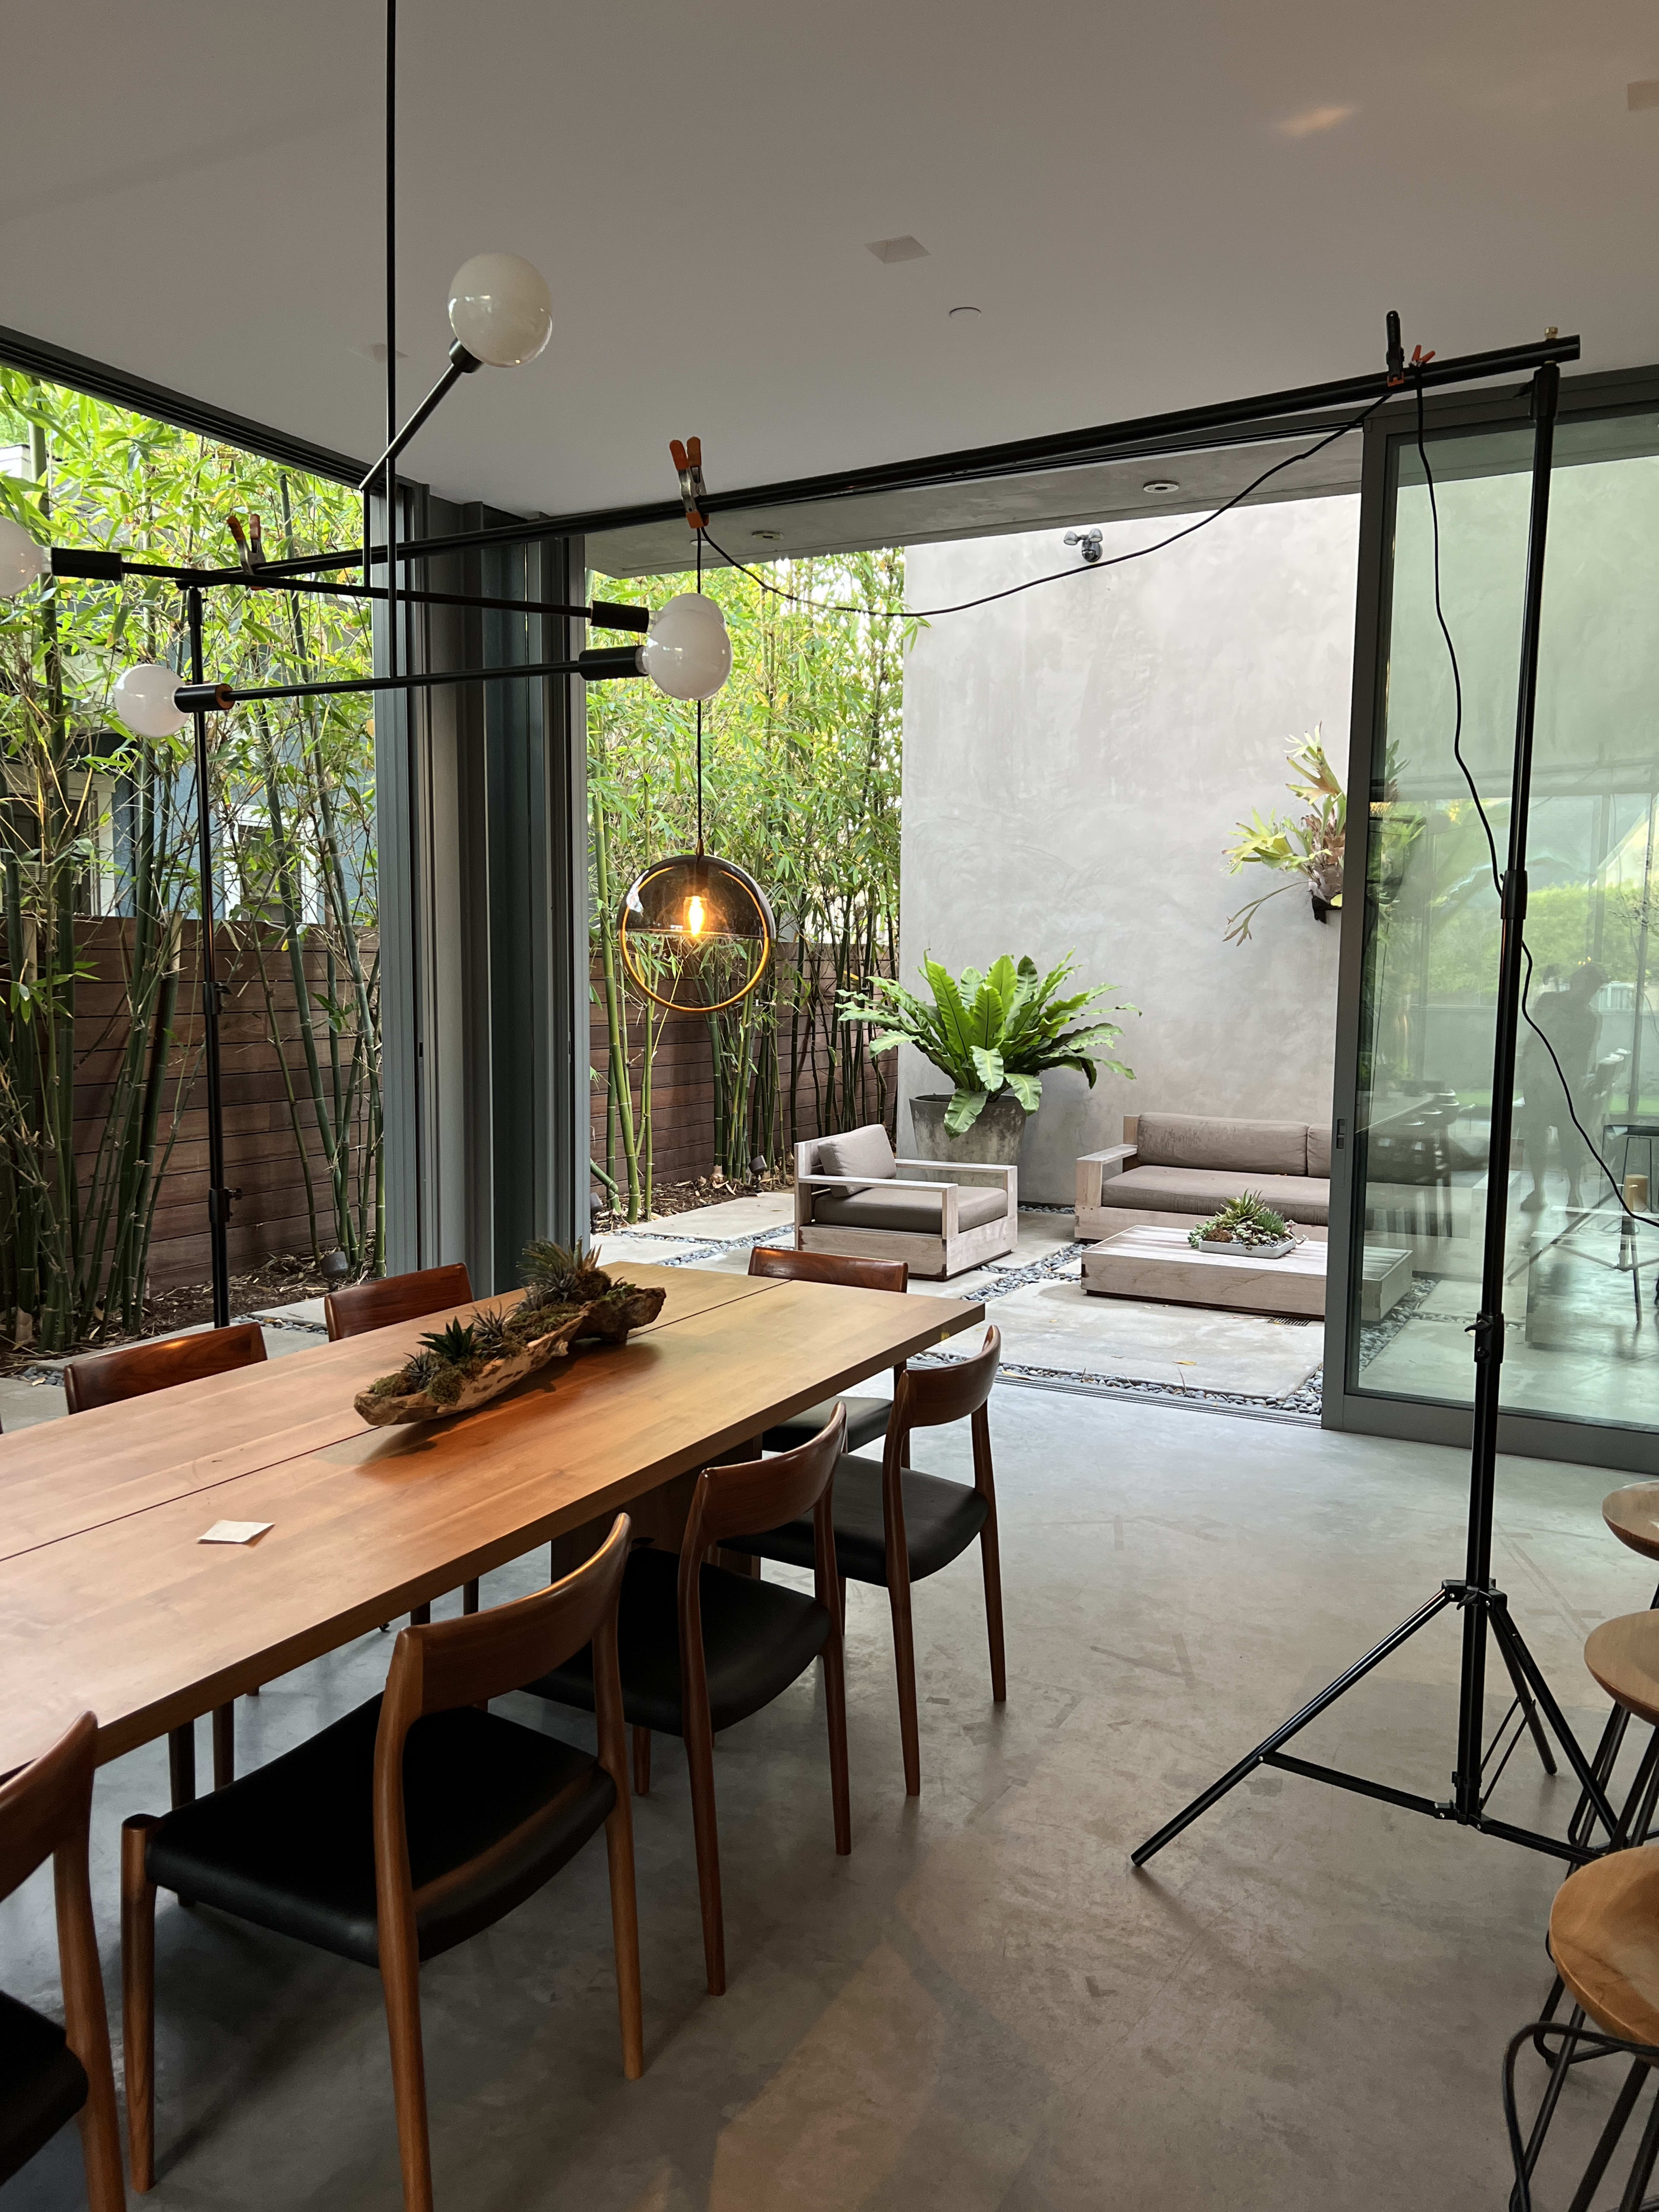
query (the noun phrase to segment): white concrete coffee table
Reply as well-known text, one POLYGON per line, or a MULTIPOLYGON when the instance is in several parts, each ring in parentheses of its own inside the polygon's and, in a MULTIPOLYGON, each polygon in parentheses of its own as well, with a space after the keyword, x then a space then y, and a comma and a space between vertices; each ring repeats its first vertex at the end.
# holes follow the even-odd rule
MULTIPOLYGON (((1280 1260, 1258 1260, 1242 1253, 1194 1249, 1182 1230, 1138 1224, 1085 1251, 1082 1262, 1084 1289, 1092 1295, 1194 1304, 1239 1311, 1303 1318, 1323 1316, 1326 1299, 1327 1245, 1312 1238, 1280 1260)), ((1370 1247, 1365 1251, 1361 1319, 1370 1322, 1382 1318, 1411 1285, 1411 1254, 1404 1249, 1370 1247)))

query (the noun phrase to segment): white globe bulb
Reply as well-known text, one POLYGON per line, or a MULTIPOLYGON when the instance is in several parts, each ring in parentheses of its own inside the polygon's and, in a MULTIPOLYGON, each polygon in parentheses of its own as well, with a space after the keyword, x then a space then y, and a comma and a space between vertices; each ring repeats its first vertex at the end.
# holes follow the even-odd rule
POLYGON ((732 646, 720 609, 714 600, 698 592, 675 595, 652 617, 649 630, 635 655, 637 667, 668 696, 683 701, 708 699, 720 690, 728 678, 732 663, 732 646))
POLYGON ((0 516, 0 598, 13 599, 50 571, 50 557, 46 549, 40 545, 28 532, 9 517, 0 516))
POLYGON ((531 263, 516 255, 489 252, 466 260, 451 282, 448 313, 452 327, 460 343, 483 364, 498 367, 519 366, 538 356, 548 343, 552 331, 552 299, 549 285, 531 263))
POLYGON ((174 694, 182 680, 173 670, 156 664, 140 664, 127 669, 115 684, 112 697, 113 710, 125 726, 136 736, 150 738, 164 738, 181 729, 191 717, 174 704, 174 694))

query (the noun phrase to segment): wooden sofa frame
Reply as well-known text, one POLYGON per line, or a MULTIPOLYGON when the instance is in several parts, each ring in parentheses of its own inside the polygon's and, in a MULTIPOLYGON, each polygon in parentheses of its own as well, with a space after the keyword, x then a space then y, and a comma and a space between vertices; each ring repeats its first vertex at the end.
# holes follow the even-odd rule
POLYGON ((889 1178, 832 1176, 817 1173, 817 1139, 810 1139, 795 1146, 795 1243, 799 1250, 854 1256, 905 1260, 913 1276, 942 1280, 1014 1251, 1018 1239, 1018 1168, 986 1164, 951 1164, 900 1158, 898 1168, 927 1170, 925 1175, 889 1178), (814 1194, 820 1190, 865 1188, 879 1179, 885 1188, 943 1190, 941 1234, 860 1228, 812 1222, 814 1194), (1003 1218, 963 1231, 957 1227, 961 1183, 940 1179, 948 1174, 971 1177, 976 1187, 995 1184, 1006 1191, 1006 1212, 1003 1218))
MULTIPOLYGON (((1102 1241, 1135 1225, 1153 1225, 1190 1230, 1198 1218, 1191 1214, 1146 1208, 1109 1206, 1102 1204, 1102 1185, 1106 1179, 1138 1165, 1138 1115, 1124 1117, 1124 1143, 1079 1158, 1076 1165, 1075 1235, 1081 1241, 1102 1241)), ((1323 1224, 1297 1223, 1311 1242, 1328 1242, 1328 1227, 1323 1224)))

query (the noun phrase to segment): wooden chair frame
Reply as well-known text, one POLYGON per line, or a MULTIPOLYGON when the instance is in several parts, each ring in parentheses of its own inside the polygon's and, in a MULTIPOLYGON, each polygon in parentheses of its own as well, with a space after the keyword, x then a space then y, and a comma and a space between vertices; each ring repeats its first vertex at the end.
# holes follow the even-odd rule
POLYGON ((57 1927, 67 2044, 86 2074, 89 2091, 79 2115, 89 2212, 123 2212, 126 2203, 105 1998, 88 1879, 89 1825, 98 1728, 92 1714, 81 1716, 51 1749, 0 1785, 0 1900, 9 1896, 49 1856, 52 1858, 57 1927))
MULTIPOLYGON (((617 1799, 605 1826, 624 2073, 632 2081, 643 2072, 642 2021, 631 1813, 617 1652, 617 1604, 632 1534, 629 1517, 619 1513, 600 1549, 565 1579, 529 1596, 476 1614, 403 1629, 393 1649, 374 1747, 374 1818, 380 1949, 406 2212, 433 2212, 433 2186, 419 1996, 417 1913, 425 1893, 415 1890, 410 1875, 403 1784, 404 1747, 411 1726, 428 1714, 489 1702, 592 1645, 599 1761, 612 1781, 617 1799)), ((149 1816, 139 1815, 124 1825, 122 1856, 123 1997, 130 2149, 134 2187, 147 2191, 154 2182, 154 1890, 145 1866, 149 1816)))
POLYGON ((994 1703, 1006 1703, 1006 1662, 997 1516, 988 1407, 1000 1356, 1000 1331, 989 1323, 981 1352, 952 1366, 902 1369, 897 1375, 894 1408, 883 1457, 882 1485, 886 1578, 892 1620, 907 1796, 918 1796, 921 1789, 919 1729, 910 1581, 902 1481, 913 1431, 970 1419, 975 1488, 988 1508, 979 1534, 994 1703))
MULTIPOLYGON (((150 1395, 163 1389, 264 1363, 268 1357, 262 1328, 251 1321, 163 1339, 150 1340, 70 1359, 64 1370, 67 1413, 72 1415, 150 1395)), ((191 1801, 196 1794, 196 1753, 194 1723, 187 1723, 168 1733, 171 1802, 175 1806, 191 1801)), ((222 1787, 234 1777, 234 1706, 230 1703, 215 1709, 211 1717, 214 1787, 222 1787)))
MULTIPOLYGON (((707 1554, 730 1535, 793 1519, 811 1510, 814 1522, 814 1596, 830 1615, 830 1631, 823 1652, 836 1850, 842 1856, 851 1852, 851 1834, 841 1601, 834 1562, 833 1479, 845 1431, 845 1413, 840 1405, 819 1437, 791 1453, 703 1468, 693 1491, 679 1556, 677 1597, 681 1676, 681 1722, 688 1762, 708 1990, 717 1996, 726 1989, 725 1949, 713 1754, 714 1739, 703 1647, 700 1571, 707 1554)), ((635 1781, 648 1788, 648 1730, 635 1729, 635 1781)))

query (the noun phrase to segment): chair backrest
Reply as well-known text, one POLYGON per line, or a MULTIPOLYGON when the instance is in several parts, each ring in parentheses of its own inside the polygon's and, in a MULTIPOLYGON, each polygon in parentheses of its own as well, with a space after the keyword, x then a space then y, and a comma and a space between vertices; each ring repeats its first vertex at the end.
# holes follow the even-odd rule
POLYGON ((832 1283, 844 1285, 902 1293, 908 1291, 908 1262, 899 1260, 860 1257, 763 1246, 751 1249, 748 1266, 748 1274, 832 1283))
POLYGON ((84 1712, 51 1747, 0 1785, 0 1900, 10 1895, 57 1848, 84 1837, 89 1820, 98 1725, 93 1715, 84 1712))
POLYGON ((693 1491, 682 1542, 678 1580, 678 1623, 681 1645, 683 1712, 689 1712, 695 1699, 707 1711, 707 1695, 701 1620, 701 1568, 705 1553, 729 1536, 776 1528, 811 1510, 814 1522, 815 1596, 836 1621, 836 1559, 832 1510, 833 1475, 845 1445, 846 1411, 838 1401, 823 1429, 805 1444, 769 1458, 704 1468, 693 1491))
POLYGON ((911 1430, 949 1424, 971 1417, 981 1425, 1000 1362, 1001 1339, 995 1324, 988 1324, 983 1346, 978 1353, 947 1366, 903 1368, 896 1382, 894 1410, 889 1424, 886 1454, 900 1466, 906 1464, 905 1444, 911 1430))
POLYGON ((267 1356, 263 1333, 258 1322, 247 1322, 161 1340, 155 1340, 82 1356, 66 1362, 64 1376, 68 1413, 73 1414, 137 1397, 184 1382, 264 1362, 267 1356))
POLYGON ((596 1714, 600 1759, 626 1806, 628 1789, 617 1634, 617 1606, 631 1538, 631 1519, 621 1512, 599 1549, 570 1575, 529 1596, 471 1614, 402 1629, 394 1645, 376 1737, 374 1788, 374 1823, 383 1963, 390 1929, 397 1929, 407 1957, 414 1956, 414 1904, 404 1809, 404 1747, 410 1729, 425 1715, 486 1702, 553 1669, 590 1642, 593 1646, 596 1714))
POLYGON ((365 1282, 327 1294, 324 1302, 327 1333, 331 1342, 470 1303, 472 1297, 468 1270, 464 1263, 457 1262, 365 1282))

